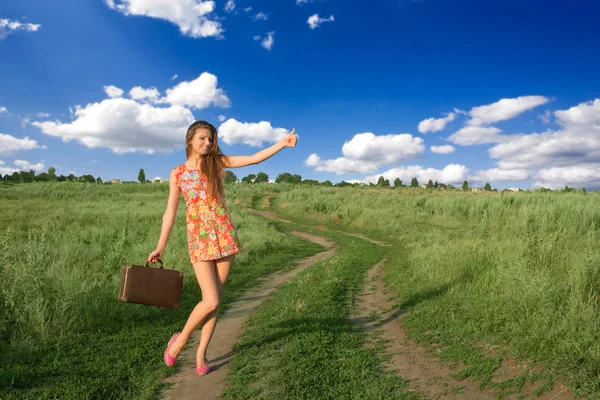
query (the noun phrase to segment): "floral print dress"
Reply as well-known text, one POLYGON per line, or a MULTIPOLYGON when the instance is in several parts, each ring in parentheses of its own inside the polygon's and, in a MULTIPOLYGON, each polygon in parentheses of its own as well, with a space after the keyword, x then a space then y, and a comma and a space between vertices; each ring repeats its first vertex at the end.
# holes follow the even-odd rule
POLYGON ((206 178, 198 169, 190 169, 183 164, 176 168, 176 181, 186 201, 186 219, 189 254, 192 263, 218 259, 243 251, 224 199, 217 200, 209 196, 207 192, 208 183, 206 178))

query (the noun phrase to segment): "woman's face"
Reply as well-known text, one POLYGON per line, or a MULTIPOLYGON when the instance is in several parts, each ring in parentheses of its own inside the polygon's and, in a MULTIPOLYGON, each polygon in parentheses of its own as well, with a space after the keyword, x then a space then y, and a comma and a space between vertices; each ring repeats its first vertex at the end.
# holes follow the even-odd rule
POLYGON ((191 141, 191 145, 193 152, 198 154, 202 156, 209 153, 212 146, 212 134, 210 130, 205 128, 197 128, 195 133, 191 141))

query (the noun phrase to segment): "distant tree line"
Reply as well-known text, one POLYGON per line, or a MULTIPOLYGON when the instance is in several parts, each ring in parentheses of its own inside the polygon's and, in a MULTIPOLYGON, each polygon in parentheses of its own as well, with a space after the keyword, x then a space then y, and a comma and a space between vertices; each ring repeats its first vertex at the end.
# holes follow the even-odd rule
MULTIPOLYGON (((55 167, 50 167, 47 172, 42 172, 37 175, 35 170, 25 171, 16 171, 11 174, 4 175, 0 174, 0 180, 5 183, 58 182, 72 182, 103 183, 102 179, 88 174, 79 176, 73 174, 57 176, 55 167)), ((311 179, 302 179, 302 175, 285 172, 278 175, 275 179, 274 183, 282 183, 308 185, 316 185, 328 187, 340 187, 366 185, 362 183, 342 181, 334 184, 328 179, 322 182, 311 179)), ((400 188, 407 187, 416 188, 420 187, 417 177, 413 177, 409 185, 404 185, 400 178, 395 178, 391 186, 390 181, 381 175, 376 183, 368 183, 367 186, 389 188, 400 188)), ((256 174, 250 174, 242 178, 240 182, 248 184, 266 183, 270 182, 267 174, 263 172, 259 172, 256 174)), ((426 185, 426 189, 443 189, 454 190, 456 189, 452 184, 444 185, 430 179, 426 185)), ((492 189, 490 183, 486 183, 482 188, 475 189, 470 186, 466 179, 460 188, 464 191, 478 190, 487 191, 497 191, 497 189, 492 189)), ((226 170, 226 174, 224 179, 224 183, 229 184, 238 182, 238 177, 230 170, 226 170)), ((579 192, 586 193, 586 189, 582 188, 578 190, 565 185, 564 189, 554 191, 567 193, 574 192, 579 192)), ((550 192, 554 190, 541 187, 533 190, 527 189, 518 189, 518 191, 527 192, 550 192)), ((138 181, 141 183, 151 183, 146 179, 144 169, 140 169, 138 175, 138 181)), ((503 189, 503 191, 512 191, 509 189, 503 189)))
POLYGON ((35 170, 25 171, 16 171, 11 174, 4 175, 0 174, 0 179, 4 182, 21 183, 44 182, 63 182, 67 181, 76 182, 103 183, 101 177, 95 178, 91 175, 86 174, 78 177, 73 174, 69 174, 68 176, 62 175, 57 176, 55 167, 50 167, 47 172, 38 173, 37 175, 35 170))

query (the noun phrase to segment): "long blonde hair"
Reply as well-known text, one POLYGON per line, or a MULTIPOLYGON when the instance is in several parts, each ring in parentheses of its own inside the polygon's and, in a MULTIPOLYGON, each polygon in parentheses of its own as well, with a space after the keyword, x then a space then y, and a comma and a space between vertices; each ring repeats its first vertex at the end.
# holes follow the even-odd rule
POLYGON ((190 125, 187 131, 185 144, 186 148, 186 158, 189 159, 192 154, 191 142, 198 129, 204 128, 210 130, 212 137, 212 143, 209 151, 207 155, 201 157, 200 169, 203 175, 207 177, 208 185, 208 192, 214 199, 220 199, 223 195, 223 188, 222 175, 224 167, 222 158, 223 154, 218 145, 218 136, 216 128, 208 122, 204 121, 196 121, 190 125))

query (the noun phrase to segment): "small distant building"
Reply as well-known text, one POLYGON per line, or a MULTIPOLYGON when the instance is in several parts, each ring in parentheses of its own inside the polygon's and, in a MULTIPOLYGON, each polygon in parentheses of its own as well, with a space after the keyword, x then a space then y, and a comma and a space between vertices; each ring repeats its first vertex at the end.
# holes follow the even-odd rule
POLYGON ((471 191, 474 192, 479 192, 484 190, 481 188, 471 188, 471 191))
POLYGON ((154 183, 167 183, 170 181, 167 179, 160 178, 156 178, 151 182, 154 183))
POLYGON ((427 184, 424 184, 420 186, 422 189, 427 189, 428 185, 427 187, 427 184))
POLYGON ((119 179, 113 179, 109 182, 112 183, 121 183, 121 180, 119 179))
POLYGON ((513 192, 518 192, 521 190, 518 188, 514 188, 510 187, 510 188, 505 189, 513 192))

